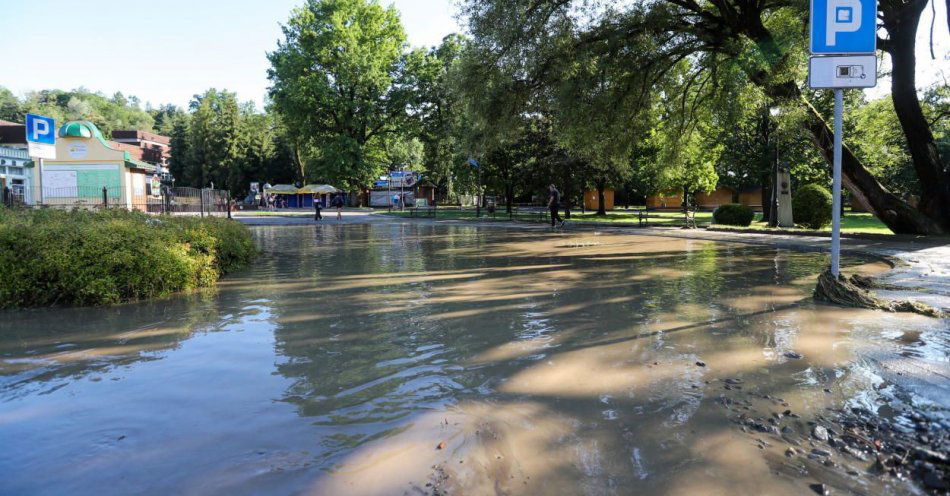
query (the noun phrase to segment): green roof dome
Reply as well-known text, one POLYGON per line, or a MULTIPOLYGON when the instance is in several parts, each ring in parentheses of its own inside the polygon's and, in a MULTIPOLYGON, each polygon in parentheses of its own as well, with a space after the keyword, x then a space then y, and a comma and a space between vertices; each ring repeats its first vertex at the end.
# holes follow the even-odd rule
POLYGON ((92 123, 88 121, 71 121, 64 124, 59 130, 58 137, 67 137, 90 138, 95 137, 102 141, 103 139, 102 135, 98 128, 92 123))

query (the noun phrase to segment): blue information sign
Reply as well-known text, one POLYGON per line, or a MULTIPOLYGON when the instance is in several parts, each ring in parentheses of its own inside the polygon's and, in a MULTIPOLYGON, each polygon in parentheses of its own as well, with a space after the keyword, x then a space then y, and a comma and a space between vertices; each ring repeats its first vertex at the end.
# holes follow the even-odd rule
POLYGON ((55 145, 55 127, 53 118, 31 114, 27 114, 25 126, 26 130, 26 139, 28 143, 35 143, 55 145))
POLYGON ((811 23, 810 27, 811 49, 812 54, 842 55, 857 54, 873 54, 876 48, 876 15, 877 7, 876 0, 811 0, 811 23))

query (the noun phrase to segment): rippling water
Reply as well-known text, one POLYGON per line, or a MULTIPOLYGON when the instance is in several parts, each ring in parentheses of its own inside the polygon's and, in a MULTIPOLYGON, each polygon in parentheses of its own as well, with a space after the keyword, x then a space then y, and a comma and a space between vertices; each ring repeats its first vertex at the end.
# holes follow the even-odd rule
MULTIPOLYGON (((48 309, 0 313, 0 494, 291 494, 427 494, 431 483, 458 494, 679 494, 685 493, 798 494, 808 489, 803 479, 785 473, 778 453, 759 449, 716 408, 724 378, 741 378, 747 391, 779 397, 805 416, 839 404, 944 409, 945 397, 917 393, 937 388, 947 365, 946 321, 816 306, 809 298, 815 275, 826 262, 825 255, 734 244, 644 236, 540 233, 513 229, 398 223, 253 228, 264 255, 250 269, 225 279, 215 291, 104 309, 48 309), (804 354, 804 360, 788 359, 786 350, 804 354)), ((881 264, 847 258, 853 270, 882 271, 881 264)), ((894 490, 852 481, 860 490, 872 493, 894 490)))

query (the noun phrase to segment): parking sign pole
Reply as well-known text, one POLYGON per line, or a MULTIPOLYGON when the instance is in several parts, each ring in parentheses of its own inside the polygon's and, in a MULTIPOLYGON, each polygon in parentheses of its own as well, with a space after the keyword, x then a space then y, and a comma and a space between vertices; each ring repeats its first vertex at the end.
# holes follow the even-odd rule
POLYGON ((843 90, 837 87, 834 91, 834 133, 833 156, 833 178, 832 193, 833 197, 831 263, 831 271, 833 276, 837 278, 839 274, 840 258, 840 233, 841 211, 841 174, 843 119, 843 90))
POLYGON ((45 200, 45 196, 43 192, 45 186, 43 183, 43 158, 37 158, 36 171, 36 176, 33 181, 39 182, 39 204, 44 204, 45 200))

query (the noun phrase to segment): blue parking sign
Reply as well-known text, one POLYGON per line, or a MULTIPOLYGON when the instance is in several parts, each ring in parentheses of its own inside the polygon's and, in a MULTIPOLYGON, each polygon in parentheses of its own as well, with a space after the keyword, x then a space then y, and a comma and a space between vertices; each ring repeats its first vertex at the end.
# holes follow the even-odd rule
POLYGON ((876 49, 877 0, 811 0, 810 47, 813 54, 839 55, 858 54, 873 54, 876 49))
POLYGON ((34 158, 41 159, 56 159, 55 132, 55 123, 53 118, 31 114, 26 114, 25 132, 29 155, 34 158))
POLYGON ((26 139, 28 143, 35 143, 55 145, 55 127, 53 118, 31 114, 27 114, 25 127, 26 129, 26 139))

